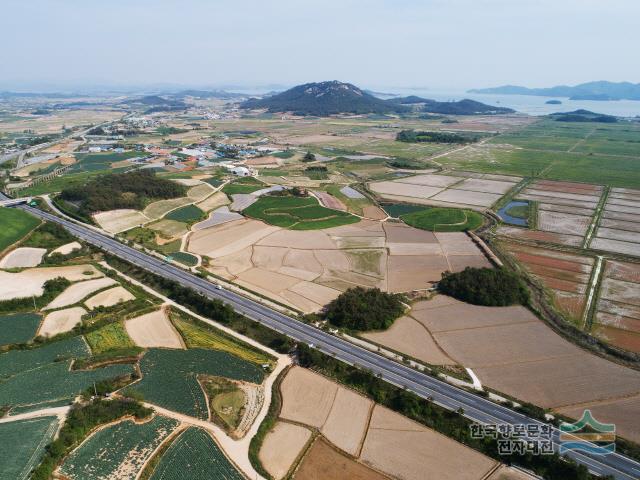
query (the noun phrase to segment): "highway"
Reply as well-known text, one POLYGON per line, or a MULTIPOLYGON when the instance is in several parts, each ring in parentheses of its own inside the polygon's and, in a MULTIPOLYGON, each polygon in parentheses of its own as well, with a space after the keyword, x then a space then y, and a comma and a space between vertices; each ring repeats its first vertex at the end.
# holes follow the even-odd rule
MULTIPOLYGON (((84 226, 25 205, 19 207, 38 217, 60 224, 75 236, 95 246, 142 268, 195 290, 209 298, 223 301, 247 317, 288 336, 297 341, 306 343, 344 362, 367 369, 386 381, 409 390, 423 398, 430 399, 437 404, 453 411, 462 408, 466 417, 476 422, 487 424, 543 424, 538 421, 477 395, 466 391, 348 342, 341 338, 273 310, 265 305, 230 291, 217 289, 215 285, 199 277, 154 257, 127 246, 109 237, 84 226)), ((640 478, 640 463, 617 453, 602 456, 572 452, 566 455, 587 466, 591 472, 600 475, 611 475, 617 479, 631 480, 640 478)), ((554 448, 558 449, 559 431, 553 428, 554 448)), ((0 194, 0 199, 7 198, 0 194)))

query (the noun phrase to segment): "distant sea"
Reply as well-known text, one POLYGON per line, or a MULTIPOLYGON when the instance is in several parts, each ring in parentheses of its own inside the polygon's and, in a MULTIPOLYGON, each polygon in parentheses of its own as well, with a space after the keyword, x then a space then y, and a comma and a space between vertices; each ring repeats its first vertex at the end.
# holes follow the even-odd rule
POLYGON ((600 113, 624 117, 631 117, 640 116, 640 101, 623 100, 617 101, 574 101, 566 98, 518 95, 473 94, 462 91, 452 92, 434 90, 412 89, 387 89, 381 88, 377 91, 399 94, 403 96, 415 95, 440 101, 460 100, 466 98, 478 101, 486 104, 511 108, 519 112, 531 115, 544 115, 557 112, 565 112, 580 109, 584 109, 600 113), (549 105, 544 102, 554 99, 561 100, 562 105, 549 105))

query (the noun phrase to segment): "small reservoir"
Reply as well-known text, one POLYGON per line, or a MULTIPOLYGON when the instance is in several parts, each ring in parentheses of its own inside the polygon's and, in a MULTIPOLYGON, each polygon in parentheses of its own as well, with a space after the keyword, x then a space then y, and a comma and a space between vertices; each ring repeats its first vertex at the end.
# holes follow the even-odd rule
POLYGON ((530 208, 529 202, 525 201, 514 200, 510 202, 502 208, 498 210, 497 214, 504 223, 519 226, 528 226, 529 207, 530 208))

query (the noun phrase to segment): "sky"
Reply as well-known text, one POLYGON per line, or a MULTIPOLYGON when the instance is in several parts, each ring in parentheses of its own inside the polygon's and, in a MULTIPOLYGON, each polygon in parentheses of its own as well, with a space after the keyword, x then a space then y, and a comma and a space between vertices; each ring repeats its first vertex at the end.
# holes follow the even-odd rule
POLYGON ((368 88, 416 87, 455 91, 470 88, 513 84, 539 87, 599 80, 640 82, 640 64, 635 56, 640 40, 640 0, 163 0, 2 0, 3 21, 0 30, 0 89, 27 90, 63 90, 99 87, 121 88, 181 85, 199 87, 249 87, 290 86, 301 83, 337 79, 368 88))

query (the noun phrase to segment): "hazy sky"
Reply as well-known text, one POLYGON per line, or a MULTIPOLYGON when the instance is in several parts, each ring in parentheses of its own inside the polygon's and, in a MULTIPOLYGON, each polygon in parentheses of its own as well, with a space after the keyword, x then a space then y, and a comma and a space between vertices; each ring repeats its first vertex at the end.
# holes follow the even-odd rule
POLYGON ((118 85, 186 84, 195 86, 292 84, 333 79, 348 81, 369 88, 425 86, 436 89, 457 89, 508 84, 547 86, 602 79, 640 82, 640 64, 637 60, 637 48, 640 43, 640 0, 175 0, 2 0, 2 23, 0 29, 0 88, 66 88, 95 85, 118 85))

